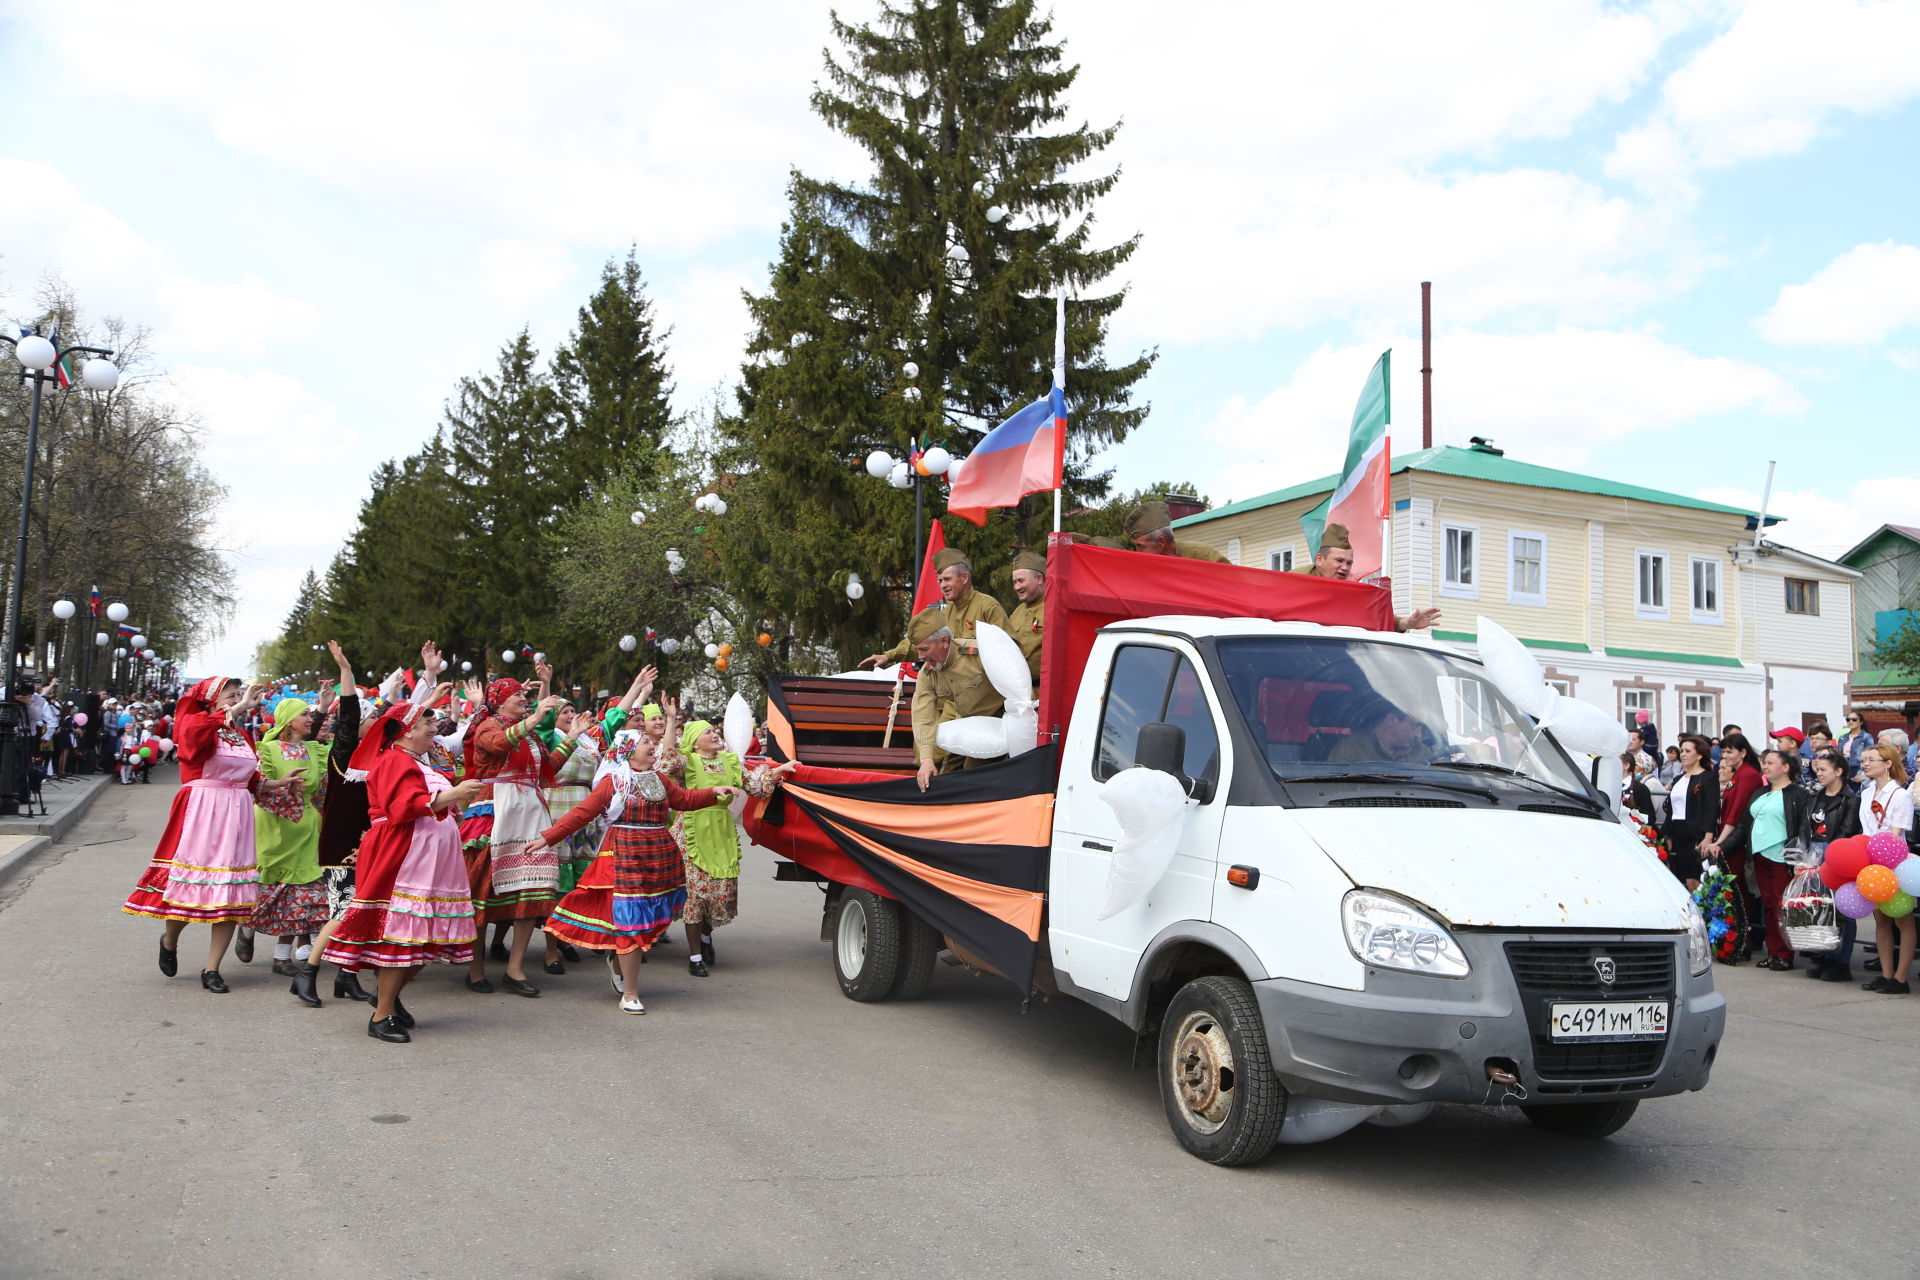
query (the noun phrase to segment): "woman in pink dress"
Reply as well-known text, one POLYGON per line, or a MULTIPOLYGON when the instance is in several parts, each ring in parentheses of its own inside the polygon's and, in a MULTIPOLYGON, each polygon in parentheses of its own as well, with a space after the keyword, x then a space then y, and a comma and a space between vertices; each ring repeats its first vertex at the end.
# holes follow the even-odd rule
POLYGON ((378 993, 367 1035, 390 1042, 407 1043, 415 1020, 399 1000, 400 991, 426 963, 466 963, 472 958, 476 932, 466 864, 462 853, 458 814, 485 784, 475 779, 456 785, 425 762, 436 724, 412 703, 393 706, 363 734, 348 776, 366 773, 372 825, 359 847, 353 901, 334 928, 323 958, 350 973, 369 965, 379 970, 378 993))
POLYGON ((147 869, 122 908, 127 913, 165 921, 158 966, 168 978, 177 972, 177 941, 188 922, 203 922, 212 926, 207 960, 200 976, 204 989, 218 994, 229 991, 218 970, 237 926, 252 915, 259 897, 253 812, 255 794, 300 784, 297 776, 271 783, 262 779, 252 741, 241 726, 257 705, 267 686, 243 687, 237 678, 211 677, 193 686, 175 707, 175 737, 183 785, 173 798, 168 823, 147 869))

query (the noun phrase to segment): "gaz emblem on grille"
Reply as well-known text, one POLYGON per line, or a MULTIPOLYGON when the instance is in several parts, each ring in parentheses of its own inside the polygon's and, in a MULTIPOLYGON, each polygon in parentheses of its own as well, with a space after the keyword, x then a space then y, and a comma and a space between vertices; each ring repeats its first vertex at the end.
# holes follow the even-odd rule
POLYGON ((1602 955, 1593 957, 1592 962, 1601 984, 1610 986, 1614 983, 1616 976, 1616 968, 1614 960, 1608 956, 1602 955))

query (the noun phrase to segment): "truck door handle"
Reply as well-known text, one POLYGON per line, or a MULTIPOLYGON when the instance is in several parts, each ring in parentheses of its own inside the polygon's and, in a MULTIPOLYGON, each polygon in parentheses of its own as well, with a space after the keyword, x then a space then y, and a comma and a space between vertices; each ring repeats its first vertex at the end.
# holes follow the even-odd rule
POLYGON ((1091 840, 1083 840, 1082 844, 1083 848, 1105 852, 1109 853, 1113 852, 1113 846, 1091 840))

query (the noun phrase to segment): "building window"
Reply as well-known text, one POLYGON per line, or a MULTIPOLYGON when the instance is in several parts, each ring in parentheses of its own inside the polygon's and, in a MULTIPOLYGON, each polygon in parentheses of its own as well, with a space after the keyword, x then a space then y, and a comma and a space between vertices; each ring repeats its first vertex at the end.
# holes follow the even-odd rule
POLYGON ((1692 557, 1690 561, 1690 584, 1692 621, 1698 624, 1719 625, 1722 621, 1721 598, 1721 562, 1715 558, 1692 557))
POLYGON ((1509 533, 1509 568, 1508 599, 1509 603, 1545 605, 1545 578, 1547 538, 1544 534, 1514 530, 1509 533))
POLYGON ((1294 551, 1292 547, 1270 549, 1268 553, 1268 566, 1270 570, 1281 572, 1292 572, 1294 564, 1294 551))
POLYGON ((1236 566, 1241 564, 1242 546, 1241 539, 1237 537, 1228 538, 1225 554, 1228 561, 1236 566))
POLYGON ((1622 721, 1629 731, 1639 727, 1637 712, 1644 710, 1656 724, 1658 718, 1655 712, 1658 690, 1651 688, 1635 688, 1627 687, 1620 690, 1620 701, 1622 721))
POLYGON ((1718 695, 1714 693, 1681 693, 1681 733, 1711 737, 1719 720, 1718 707, 1718 695))
POLYGON ((1477 557, 1478 529, 1470 526, 1444 525, 1443 530, 1443 576, 1439 594, 1461 598, 1477 599, 1477 557))
POLYGON ((1637 554, 1636 595, 1636 615, 1642 619, 1663 620, 1668 618, 1667 590, 1667 554, 1662 551, 1639 550, 1637 554))
POLYGON ((1818 616, 1820 612, 1819 599, 1819 582, 1812 580, 1787 578, 1785 582, 1785 609, 1787 613, 1814 616, 1818 616))
POLYGON ((1563 696, 1569 697, 1573 696, 1573 685, 1569 680, 1552 678, 1548 678, 1545 682, 1548 686, 1563 696))

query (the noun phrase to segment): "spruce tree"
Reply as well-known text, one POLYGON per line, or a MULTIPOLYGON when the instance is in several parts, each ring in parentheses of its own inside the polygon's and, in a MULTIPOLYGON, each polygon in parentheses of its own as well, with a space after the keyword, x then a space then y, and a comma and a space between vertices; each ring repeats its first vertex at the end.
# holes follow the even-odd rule
MULTIPOLYGON (((724 425, 739 445, 733 464, 755 469, 768 518, 753 553, 729 559, 758 567, 742 587, 810 639, 830 640, 850 656, 872 637, 897 634, 912 564, 911 497, 865 475, 860 460, 875 446, 902 458, 917 444, 938 443, 961 456, 1006 415, 1046 393, 1053 356, 1055 290, 1068 291, 1069 504, 1104 493, 1107 478, 1088 467, 1094 453, 1124 438, 1147 412, 1128 398, 1152 354, 1108 364, 1104 330, 1124 296, 1101 286, 1132 254, 1138 238, 1095 247, 1091 208, 1119 176, 1076 172, 1113 139, 1117 127, 1067 126, 1066 94, 1077 75, 1030 0, 889 0, 871 25, 833 24, 844 56, 828 59, 828 81, 813 97, 817 114, 864 147, 874 165, 865 182, 845 185, 796 174, 790 185, 791 208, 768 292, 748 299, 755 325, 736 418, 724 425), (851 571, 877 587, 851 607, 840 590, 851 571)), ((982 577, 1000 567, 1014 544, 1042 545, 1050 497, 1037 496, 991 520, 985 530, 948 519, 947 537, 969 553, 982 577)), ((932 514, 944 509, 943 486, 933 485, 932 514)))
POLYGON ((664 349, 672 330, 657 330, 637 256, 631 249, 623 261, 609 260, 603 268, 600 287, 579 311, 575 331, 557 350, 552 361, 552 383, 564 432, 557 456, 563 470, 598 490, 617 473, 625 472, 644 485, 660 468, 660 454, 676 421, 669 402, 673 389, 664 349))

